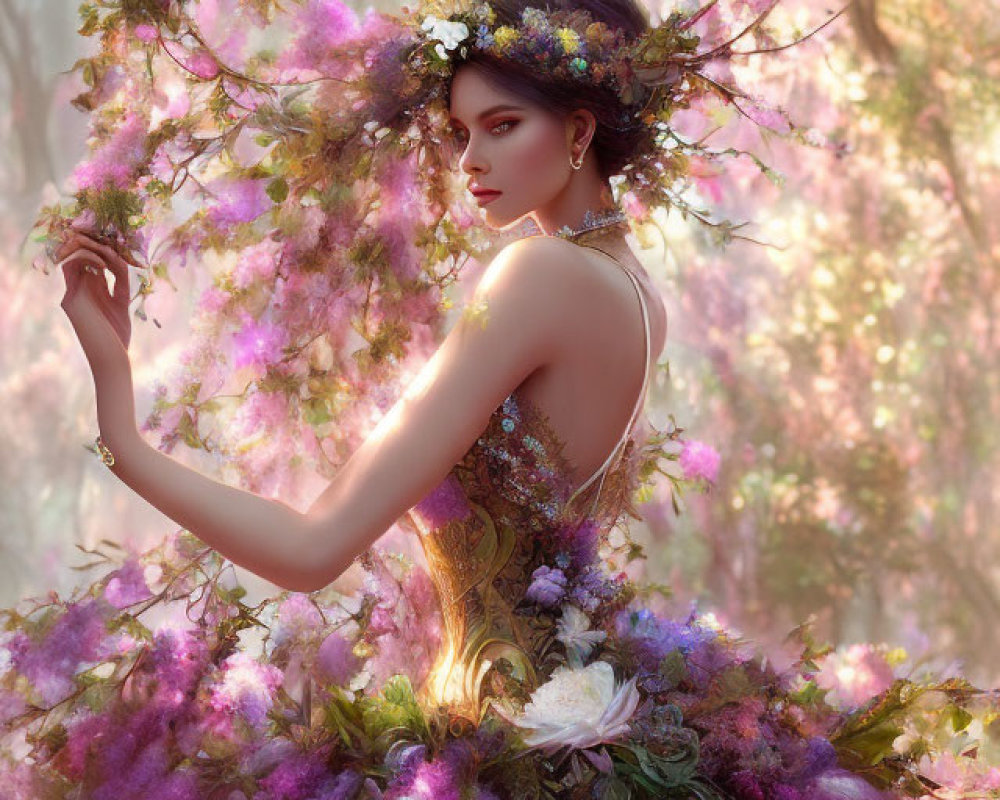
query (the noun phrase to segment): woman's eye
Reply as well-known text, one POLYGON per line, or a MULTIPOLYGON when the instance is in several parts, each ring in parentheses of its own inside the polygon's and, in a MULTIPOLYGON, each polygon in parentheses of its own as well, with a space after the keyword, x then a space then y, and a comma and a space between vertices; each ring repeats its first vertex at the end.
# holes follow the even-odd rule
MULTIPOLYGON (((505 130, 509 130, 518 124, 518 120, 503 120, 492 126, 490 130, 495 131, 503 126, 510 126, 505 130)), ((465 131, 457 128, 453 128, 451 133, 455 140, 463 144, 467 139, 465 131)))

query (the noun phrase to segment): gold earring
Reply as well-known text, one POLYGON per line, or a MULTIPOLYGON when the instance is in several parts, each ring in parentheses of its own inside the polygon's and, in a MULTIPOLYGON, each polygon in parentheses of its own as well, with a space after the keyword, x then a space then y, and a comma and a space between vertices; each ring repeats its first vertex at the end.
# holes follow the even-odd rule
POLYGON ((578 170, 582 168, 583 158, 583 154, 581 154, 580 158, 578 163, 574 163, 572 157, 570 160, 570 164, 573 170, 578 170))

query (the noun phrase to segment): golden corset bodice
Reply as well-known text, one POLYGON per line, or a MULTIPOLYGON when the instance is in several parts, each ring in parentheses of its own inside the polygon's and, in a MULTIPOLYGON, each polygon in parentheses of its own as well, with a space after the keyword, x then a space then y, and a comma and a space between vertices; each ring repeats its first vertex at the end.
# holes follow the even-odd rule
POLYGON ((422 691, 428 703, 448 705, 452 711, 478 721, 484 709, 481 701, 488 695, 519 695, 523 700, 538 685, 540 668, 555 633, 550 615, 539 615, 535 606, 524 598, 535 570, 542 564, 553 565, 561 528, 590 517, 607 530, 628 507, 635 476, 630 464, 635 442, 631 436, 625 439, 621 457, 607 470, 602 483, 592 482, 574 496, 572 472, 560 442, 543 413, 515 391, 494 411, 485 430, 443 482, 411 511, 440 601, 444 628, 442 650, 422 691))

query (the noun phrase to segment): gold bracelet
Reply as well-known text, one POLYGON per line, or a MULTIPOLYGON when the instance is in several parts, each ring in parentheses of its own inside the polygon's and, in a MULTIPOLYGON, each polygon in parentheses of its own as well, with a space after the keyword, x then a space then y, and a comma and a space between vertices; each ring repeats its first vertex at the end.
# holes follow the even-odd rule
POLYGON ((98 435, 95 441, 101 459, 104 464, 109 467, 114 466, 115 462, 114 456, 110 450, 102 440, 100 435, 98 435))

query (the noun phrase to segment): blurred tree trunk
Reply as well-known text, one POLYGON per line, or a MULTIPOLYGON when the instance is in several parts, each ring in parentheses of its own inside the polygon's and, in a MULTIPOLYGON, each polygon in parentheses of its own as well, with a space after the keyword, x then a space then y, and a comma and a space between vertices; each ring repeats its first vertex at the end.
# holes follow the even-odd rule
POLYGON ((48 128, 57 76, 45 56, 52 51, 51 44, 65 37, 66 30, 50 31, 49 26, 64 27, 70 16, 64 8, 58 10, 49 2, 18 3, 14 0, 0 0, 0 61, 11 117, 11 161, 19 167, 18 185, 3 188, 12 203, 11 210, 22 224, 30 221, 45 182, 59 180, 48 135, 48 128), (34 35, 38 19, 44 19, 45 37, 49 50, 39 46, 38 37, 34 35))

